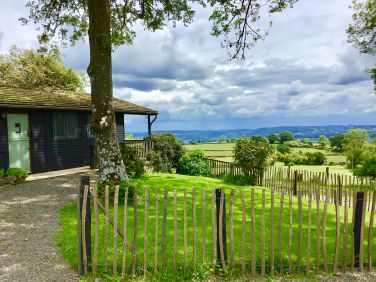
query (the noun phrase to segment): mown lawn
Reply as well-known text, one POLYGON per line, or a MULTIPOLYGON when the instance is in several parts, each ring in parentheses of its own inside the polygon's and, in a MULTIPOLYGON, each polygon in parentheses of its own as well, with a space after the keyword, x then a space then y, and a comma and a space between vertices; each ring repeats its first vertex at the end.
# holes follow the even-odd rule
MULTIPOLYGON (((144 187, 150 188, 148 231, 148 272, 147 279, 157 281, 191 280, 195 278, 204 279, 212 274, 210 263, 212 259, 211 218, 211 189, 222 187, 226 188, 227 230, 227 241, 229 237, 229 222, 228 215, 231 189, 235 189, 234 212, 234 237, 235 247, 234 254, 235 266, 229 272, 230 277, 235 277, 241 274, 242 211, 239 190, 244 190, 246 217, 246 241, 245 248, 247 271, 250 271, 251 247, 251 198, 250 187, 244 187, 224 184, 220 180, 211 178, 186 176, 175 174, 147 174, 140 179, 134 180, 133 184, 139 187, 140 195, 138 210, 138 263, 137 272, 142 275, 144 235, 144 187), (167 268, 155 274, 153 269, 155 249, 154 250, 156 228, 155 203, 155 187, 158 192, 158 237, 159 269, 162 269, 162 240, 163 189, 167 188, 169 192, 167 218, 167 268), (183 232, 184 188, 188 191, 187 213, 188 219, 188 268, 184 271, 182 267, 184 263, 183 246, 183 232), (177 204, 178 232, 178 253, 177 257, 178 269, 173 270, 173 234, 174 230, 173 207, 173 189, 177 190, 178 197, 177 204), (193 243, 192 202, 192 187, 196 187, 197 216, 196 223, 197 245, 197 272, 193 272, 193 243), (206 193, 205 207, 206 217, 206 263, 203 267, 202 244, 202 190, 206 193)), ((74 203, 62 208, 60 220, 62 228, 57 238, 61 253, 68 262, 76 269, 77 264, 76 257, 76 207, 74 203)), ((289 198, 285 196, 283 203, 281 226, 282 258, 284 271, 287 272, 288 256, 289 228, 289 198)), ((262 191, 261 187, 254 187, 256 238, 255 242, 258 273, 261 265, 261 223, 262 191)), ((325 248, 328 255, 328 265, 331 270, 333 264, 336 230, 334 206, 329 205, 326 230, 327 242, 325 248)), ((271 240, 271 222, 270 193, 266 189, 265 230, 264 238, 266 245, 265 252, 267 269, 269 273, 271 240)), ((112 227, 110 233, 108 252, 109 267, 107 273, 103 266, 104 217, 101 213, 100 236, 99 269, 103 278, 112 270, 112 227)), ((292 241, 293 245, 292 256, 294 271, 298 271, 298 210, 297 199, 293 198, 293 230, 292 241)), ((280 202, 280 196, 276 191, 275 195, 274 220, 274 245, 276 273, 278 273, 280 256, 278 227, 280 202)), ((308 237, 308 201, 303 198, 303 247, 301 257, 302 271, 306 263, 306 257, 308 237)), ((316 253, 316 203, 312 201, 312 221, 310 265, 314 268, 316 253)), ((127 237, 133 243, 133 203, 129 203, 128 210, 127 237)), ((347 249, 347 263, 351 258, 351 224, 352 210, 349 210, 349 217, 347 249)), ((342 261, 343 237, 343 207, 340 211, 341 223, 339 260, 339 267, 342 261)), ((120 238, 117 249, 119 271, 121 267, 121 252, 122 244, 120 238)), ((123 206, 121 201, 119 217, 119 225, 122 230, 123 206)), ((320 242, 320 265, 323 264, 323 246, 321 237, 320 242)), ((127 252, 127 264, 129 272, 131 265, 131 253, 127 252)), ((320 203, 320 219, 322 223, 323 203, 320 203)), ((227 243, 228 255, 231 261, 229 240, 227 243)), ((94 222, 92 224, 92 236, 94 236, 94 222)), ((366 225, 369 221, 367 214, 366 225)))

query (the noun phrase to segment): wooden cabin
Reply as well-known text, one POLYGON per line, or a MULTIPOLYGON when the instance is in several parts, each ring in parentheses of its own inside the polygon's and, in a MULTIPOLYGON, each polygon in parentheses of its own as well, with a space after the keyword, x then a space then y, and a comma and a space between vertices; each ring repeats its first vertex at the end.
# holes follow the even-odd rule
MULTIPOLYGON (((89 165, 92 157, 93 139, 90 128, 91 110, 91 99, 90 94, 48 89, 28 89, 0 86, 0 168, 19 167, 26 169, 31 173, 37 173, 85 166, 89 165)), ((119 142, 124 142, 124 115, 142 115, 147 116, 149 134, 151 134, 151 127, 159 112, 154 110, 119 99, 114 98, 114 103, 116 114, 116 129, 119 142)))

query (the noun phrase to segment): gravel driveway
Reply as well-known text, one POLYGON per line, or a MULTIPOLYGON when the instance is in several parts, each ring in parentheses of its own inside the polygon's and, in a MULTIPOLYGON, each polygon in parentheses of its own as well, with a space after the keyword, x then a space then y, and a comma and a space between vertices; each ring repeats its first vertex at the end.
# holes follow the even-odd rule
POLYGON ((57 247, 55 241, 55 236, 59 229, 59 209, 65 204, 73 200, 76 194, 77 186, 79 183, 79 176, 77 174, 24 183, 17 185, 11 185, 0 189, 0 281, 77 281, 77 275, 63 259, 58 253, 57 247))

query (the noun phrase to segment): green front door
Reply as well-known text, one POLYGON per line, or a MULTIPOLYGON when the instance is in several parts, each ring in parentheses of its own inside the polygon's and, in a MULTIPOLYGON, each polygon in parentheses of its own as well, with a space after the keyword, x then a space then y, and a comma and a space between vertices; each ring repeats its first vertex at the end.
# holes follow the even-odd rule
POLYGON ((29 140, 29 123, 27 114, 7 114, 8 139, 9 159, 9 167, 17 167, 27 169, 25 170, 30 171, 30 163, 29 140))

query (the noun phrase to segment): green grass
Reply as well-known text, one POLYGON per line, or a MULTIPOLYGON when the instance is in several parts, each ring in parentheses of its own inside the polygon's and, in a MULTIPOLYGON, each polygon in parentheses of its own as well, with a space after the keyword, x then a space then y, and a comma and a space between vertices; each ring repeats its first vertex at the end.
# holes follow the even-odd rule
MULTIPOLYGON (((321 152, 327 157, 327 164, 320 166, 309 166, 305 165, 295 166, 293 168, 315 172, 324 172, 329 163, 331 163, 330 170, 334 173, 339 173, 348 175, 352 175, 352 172, 343 165, 346 161, 346 157, 341 154, 333 152, 327 149, 311 148, 291 148, 292 153, 321 152)), ((202 144, 188 145, 183 146, 189 150, 199 149, 203 151, 206 157, 214 159, 221 161, 230 162, 234 161, 233 155, 234 143, 200 143, 202 144)), ((275 147, 278 145, 271 145, 275 147)), ((279 166, 282 164, 276 164, 279 166)))
MULTIPOLYGON (((141 187, 146 187, 150 188, 149 213, 149 227, 147 237, 149 242, 148 255, 149 273, 146 280, 164 281, 192 280, 197 276, 201 279, 205 279, 213 274, 209 264, 202 266, 202 190, 206 191, 205 209, 206 215, 206 235, 207 239, 206 256, 206 262, 210 263, 212 254, 211 225, 211 189, 221 187, 226 188, 226 207, 228 213, 230 189, 235 189, 234 209, 235 265, 228 277, 239 277, 241 272, 240 262, 241 256, 242 220, 242 211, 239 190, 243 189, 245 198, 246 224, 246 238, 245 249, 247 269, 250 270, 251 239, 250 208, 251 197, 250 188, 224 184, 218 179, 199 177, 184 176, 176 174, 148 174, 133 183, 141 187), (155 220, 155 188, 158 189, 158 201, 159 207, 158 214, 159 226, 158 230, 159 270, 162 265, 162 252, 161 248, 163 203, 163 189, 167 188, 169 192, 167 218, 167 268, 155 275, 153 274, 154 256, 154 244, 156 231, 155 220), (173 191, 177 188, 178 247, 177 262, 179 266, 178 270, 173 270, 173 228, 174 224, 173 215, 173 191), (183 204, 184 189, 188 189, 187 215, 188 239, 188 269, 183 271, 184 260, 183 249, 183 204), (197 237, 197 261, 198 269, 194 274, 193 267, 193 248, 192 187, 197 187, 196 195, 197 211, 196 227, 197 237)), ((57 238, 60 250, 65 259, 75 268, 77 264, 76 257, 76 204, 69 204, 62 209, 60 218, 61 228, 57 238)), ((144 234, 144 191, 140 188, 140 199, 138 209, 138 262, 137 272, 142 275, 144 234)), ((335 226, 335 210, 333 205, 329 205, 326 231, 329 268, 332 266, 334 252, 336 231, 335 226)), ((260 187, 255 187, 255 201, 256 251, 258 270, 261 263, 261 214, 262 200, 260 187)), ((288 197, 285 197, 283 203, 281 227, 282 227, 282 257, 284 266, 288 265, 289 215, 289 206, 288 197)), ((266 194, 265 226, 266 230, 264 237, 266 246, 266 264, 268 273, 270 264, 271 228, 271 196, 267 189, 266 194)), ((99 270, 103 278, 112 268, 112 227, 110 233, 108 252, 109 266, 107 273, 103 267, 103 256, 104 218, 101 213, 100 231, 99 270)), ((278 229, 280 198, 279 194, 275 192, 274 223, 274 244, 276 272, 279 268, 279 250, 278 229)), ((298 216, 297 199, 293 198, 293 234, 292 238, 293 246, 293 265, 298 264, 298 216)), ((300 263, 305 266, 306 262, 308 217, 307 216, 308 204, 307 200, 303 198, 303 248, 300 263)), ((312 216, 311 265, 315 266, 316 234, 316 229, 315 225, 317 213, 315 203, 312 204, 312 216)), ((128 205, 127 237, 133 243, 133 202, 128 205)), ((339 258, 340 263, 342 260, 343 232, 343 210, 341 206, 341 234, 339 258)), ((123 207, 122 200, 119 209, 119 228, 122 229, 123 207)), ((121 240, 119 240, 118 257, 119 269, 121 266, 121 240)), ((131 253, 127 253, 128 270, 130 270, 131 262, 131 253)), ((351 229, 351 211, 350 209, 348 231, 350 235, 351 229)), ((320 204, 320 218, 322 222, 323 204, 320 204)), ((350 236, 347 243, 347 249, 351 250, 350 236)), ((320 265, 322 263, 322 245, 321 241, 320 265)), ((228 242, 228 254, 230 259, 230 246, 228 242)), ((350 254, 348 250, 347 261, 350 261, 350 254)), ((114 211, 111 207, 111 216, 114 211)), ((227 229, 229 223, 227 218, 227 229)), ((375 250, 373 256, 376 256, 375 250)))

